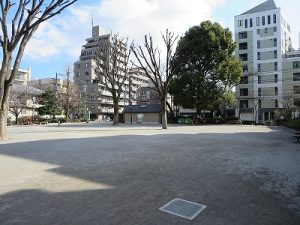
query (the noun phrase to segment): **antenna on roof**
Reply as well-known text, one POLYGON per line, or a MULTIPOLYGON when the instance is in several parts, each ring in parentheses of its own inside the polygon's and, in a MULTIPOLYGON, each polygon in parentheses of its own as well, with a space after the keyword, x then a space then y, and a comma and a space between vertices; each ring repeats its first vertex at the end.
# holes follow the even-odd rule
POLYGON ((94 16, 92 11, 91 18, 91 22, 93 28, 94 25, 94 16))

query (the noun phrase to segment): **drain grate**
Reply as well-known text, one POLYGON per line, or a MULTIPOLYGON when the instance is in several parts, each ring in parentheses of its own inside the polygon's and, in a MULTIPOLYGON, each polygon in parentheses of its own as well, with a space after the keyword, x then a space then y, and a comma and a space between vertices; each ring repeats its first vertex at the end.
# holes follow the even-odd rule
POLYGON ((187 219, 192 220, 202 211, 206 208, 206 206, 201 204, 196 203, 181 199, 177 198, 175 198, 160 208, 159 209, 159 210, 178 216, 187 219))

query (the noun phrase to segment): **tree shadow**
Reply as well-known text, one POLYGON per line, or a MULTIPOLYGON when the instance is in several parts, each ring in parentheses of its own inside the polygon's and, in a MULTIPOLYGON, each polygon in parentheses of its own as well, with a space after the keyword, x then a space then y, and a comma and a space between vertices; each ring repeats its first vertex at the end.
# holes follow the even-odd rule
POLYGON ((216 133, 139 135, 120 135, 105 137, 47 140, 18 143, 1 144, 0 157, 7 169, 6 179, 1 181, 2 185, 0 199, 0 224, 18 224, 27 225, 44 224, 182 224, 241 224, 245 225, 260 224, 296 224, 300 220, 299 207, 299 190, 286 191, 285 188, 295 188, 288 185, 279 190, 276 182, 283 180, 277 173, 282 173, 294 181, 299 189, 300 178, 294 173, 300 170, 298 145, 289 139, 290 133, 275 127, 272 132, 260 133, 256 132, 234 133, 216 133), (177 197, 207 205, 207 209, 192 221, 187 220, 161 212, 157 209, 175 197, 177 197), (288 165, 276 165, 283 155, 289 155, 288 165), (271 187, 266 187, 267 182, 271 182, 271 187))

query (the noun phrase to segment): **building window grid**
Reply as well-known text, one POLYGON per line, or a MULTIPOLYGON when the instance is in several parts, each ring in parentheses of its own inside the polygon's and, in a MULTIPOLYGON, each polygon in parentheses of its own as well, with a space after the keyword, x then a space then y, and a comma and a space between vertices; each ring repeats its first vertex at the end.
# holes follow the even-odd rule
POLYGON ((258 96, 261 96, 262 90, 261 88, 258 88, 258 96))
POLYGON ((278 99, 275 99, 274 104, 275 108, 278 108, 278 99))
POLYGON ((278 96, 278 87, 274 87, 274 92, 275 96, 278 96))
POLYGON ((260 17, 256 17, 256 26, 260 26, 260 17))

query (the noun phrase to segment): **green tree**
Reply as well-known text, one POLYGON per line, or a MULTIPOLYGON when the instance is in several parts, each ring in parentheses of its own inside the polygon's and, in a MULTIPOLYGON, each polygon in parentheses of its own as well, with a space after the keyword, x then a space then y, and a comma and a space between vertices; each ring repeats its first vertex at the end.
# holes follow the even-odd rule
POLYGON ((44 106, 39 107, 38 110, 38 114, 41 115, 51 115, 53 119, 54 117, 55 119, 55 115, 61 114, 61 109, 60 111, 58 99, 55 92, 52 89, 48 88, 41 96, 39 103, 40 104, 44 106))
POLYGON ((221 99, 226 91, 230 89, 239 82, 240 76, 242 73, 242 67, 240 61, 236 60, 233 54, 235 49, 235 44, 232 38, 232 34, 229 29, 225 29, 219 24, 208 21, 204 21, 199 26, 195 26, 189 29, 179 41, 174 58, 171 64, 172 71, 175 75, 171 82, 170 88, 170 92, 174 97, 174 103, 183 107, 196 108, 197 115, 201 116, 201 110, 210 108, 221 99))

